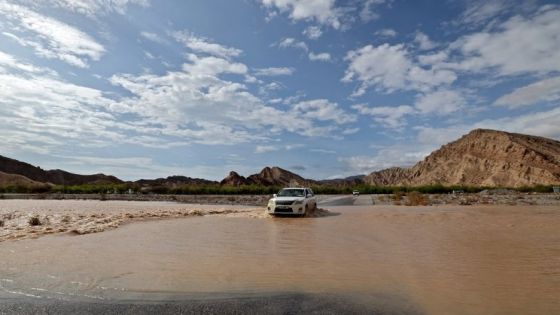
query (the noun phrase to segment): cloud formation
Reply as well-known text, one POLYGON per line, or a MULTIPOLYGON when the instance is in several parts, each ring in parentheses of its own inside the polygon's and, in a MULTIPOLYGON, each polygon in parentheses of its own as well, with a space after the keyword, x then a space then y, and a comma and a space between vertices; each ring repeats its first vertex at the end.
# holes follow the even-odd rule
POLYGON ((8 28, 0 26, 4 30, 3 35, 7 36, 23 46, 32 48, 38 56, 51 59, 58 59, 74 66, 85 68, 89 67, 89 60, 98 61, 106 51, 104 47, 89 35, 74 27, 53 18, 43 15, 23 6, 18 5, 5 1, 0 1, 0 15, 6 19, 8 28))

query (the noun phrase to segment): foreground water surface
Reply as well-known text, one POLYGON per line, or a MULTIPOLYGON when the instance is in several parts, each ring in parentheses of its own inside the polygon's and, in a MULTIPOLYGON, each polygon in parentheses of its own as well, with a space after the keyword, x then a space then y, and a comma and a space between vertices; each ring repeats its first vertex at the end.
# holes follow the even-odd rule
POLYGON ((330 208, 333 215, 317 218, 285 218, 209 216, 132 223, 106 232, 79 236, 59 235, 0 243, 0 298, 53 299, 75 301, 151 301, 253 296, 296 293, 340 296, 362 304, 376 304, 377 309, 399 310, 405 313, 440 314, 560 314, 560 210, 553 207, 393 207, 339 206, 330 208))

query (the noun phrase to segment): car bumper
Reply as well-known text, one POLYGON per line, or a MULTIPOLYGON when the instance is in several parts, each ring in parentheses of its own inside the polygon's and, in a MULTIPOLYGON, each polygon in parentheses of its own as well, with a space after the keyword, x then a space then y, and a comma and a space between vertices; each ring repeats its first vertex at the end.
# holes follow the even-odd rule
POLYGON ((269 205, 267 208, 267 212, 270 214, 292 215, 298 215, 305 214, 304 204, 300 204, 298 205, 288 205, 290 206, 282 205, 269 205))

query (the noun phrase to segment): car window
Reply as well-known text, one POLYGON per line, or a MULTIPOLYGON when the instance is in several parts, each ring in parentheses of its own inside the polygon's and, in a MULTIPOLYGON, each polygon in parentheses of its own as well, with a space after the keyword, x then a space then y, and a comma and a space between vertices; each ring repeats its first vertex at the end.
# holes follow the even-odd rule
POLYGON ((277 196, 282 197, 301 197, 305 196, 305 190, 303 189, 282 189, 277 195, 277 196))

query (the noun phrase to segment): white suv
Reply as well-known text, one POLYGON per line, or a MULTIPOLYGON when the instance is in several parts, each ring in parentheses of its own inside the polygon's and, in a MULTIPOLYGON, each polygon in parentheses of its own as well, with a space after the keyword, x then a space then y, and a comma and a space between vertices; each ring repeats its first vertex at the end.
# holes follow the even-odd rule
POLYGON ((313 192, 310 188, 283 188, 268 201, 267 212, 273 215, 277 214, 288 215, 305 215, 308 211, 312 211, 316 209, 317 205, 316 199, 313 192))

